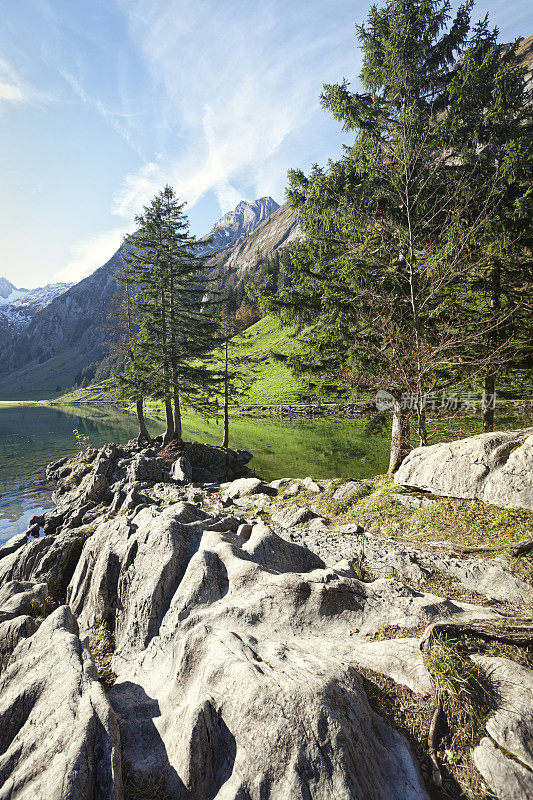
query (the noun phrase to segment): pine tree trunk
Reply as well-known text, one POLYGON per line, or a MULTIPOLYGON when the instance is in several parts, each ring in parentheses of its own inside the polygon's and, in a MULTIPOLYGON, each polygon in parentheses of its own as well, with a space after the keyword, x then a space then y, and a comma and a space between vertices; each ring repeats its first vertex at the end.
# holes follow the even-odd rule
POLYGON ((484 385, 483 414, 483 432, 492 432, 494 429, 494 404, 493 400, 495 391, 495 376, 493 372, 486 374, 484 385))
POLYGON ((171 401, 169 397, 165 397, 166 429, 164 435, 163 442, 166 446, 174 437, 174 421, 173 414, 172 405, 171 401))
POLYGON ((152 440, 147 429, 144 417, 144 398, 139 398, 136 402, 136 411, 138 420, 139 428, 139 433, 137 441, 138 445, 141 445, 143 441, 146 441, 148 445, 152 445, 152 440))
POLYGON ((229 448, 229 397, 228 374, 228 342, 226 338, 225 345, 225 362, 224 385, 224 428, 222 446, 224 448, 229 448))
POLYGON ((412 413, 411 409, 402 408, 399 399, 395 399, 393 409, 393 414, 391 444, 389 469, 389 473, 396 472, 402 462, 411 450, 410 439, 410 424, 412 413))
POLYGON ((173 438, 179 442, 183 441, 182 440, 182 428, 181 417, 180 400, 178 387, 174 386, 173 393, 174 415, 174 434, 173 438))

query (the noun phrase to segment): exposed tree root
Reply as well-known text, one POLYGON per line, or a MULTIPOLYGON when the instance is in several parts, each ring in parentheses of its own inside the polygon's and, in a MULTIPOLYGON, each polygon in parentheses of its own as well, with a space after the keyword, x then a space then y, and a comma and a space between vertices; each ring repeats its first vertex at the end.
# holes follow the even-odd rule
POLYGON ((419 641, 419 646, 422 651, 428 647, 432 637, 437 633, 456 636, 469 635, 488 641, 493 641, 523 647, 533 646, 533 625, 529 618, 522 620, 518 619, 514 620, 516 624, 506 624, 503 630, 489 621, 484 621, 461 624, 460 623, 440 622, 433 623, 426 628, 419 641))
POLYGON ((428 742, 429 756, 432 768, 432 781, 435 786, 442 787, 442 776, 439 763, 436 754, 438 742, 438 729, 442 713, 442 699, 440 691, 436 690, 434 693, 435 701, 435 709, 431 720, 428 737, 428 742))

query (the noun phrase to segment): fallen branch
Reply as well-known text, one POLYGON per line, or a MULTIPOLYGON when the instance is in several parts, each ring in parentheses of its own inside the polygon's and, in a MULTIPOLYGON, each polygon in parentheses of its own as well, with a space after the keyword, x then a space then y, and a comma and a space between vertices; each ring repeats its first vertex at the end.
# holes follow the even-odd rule
POLYGON ((446 622, 436 622, 427 626, 419 641, 420 650, 426 649, 434 635, 441 634, 456 636, 463 635, 470 635, 486 641, 493 641, 523 647, 533 647, 533 626, 529 619, 523 620, 524 624, 506 625, 504 630, 500 631, 488 621, 467 623, 463 624, 446 622))
MULTIPOLYGON (((514 545, 501 545, 495 546, 485 545, 467 546, 459 545, 449 541, 439 542, 425 542, 426 545, 434 549, 449 549, 462 555, 466 555, 487 552, 499 552, 506 551, 512 556, 519 556, 533 551, 533 539, 526 539, 514 545)), ((419 541, 408 539, 403 540, 407 543, 420 545, 419 541)))
POLYGON ((517 545, 512 546, 508 548, 508 551, 511 556, 517 556, 525 554, 533 551, 533 539, 529 539, 518 543, 517 545))

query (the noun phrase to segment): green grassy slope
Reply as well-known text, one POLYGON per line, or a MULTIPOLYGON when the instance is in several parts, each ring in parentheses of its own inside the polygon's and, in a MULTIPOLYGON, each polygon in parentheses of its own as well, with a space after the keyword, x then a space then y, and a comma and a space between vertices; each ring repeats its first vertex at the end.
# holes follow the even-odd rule
POLYGON ((266 316, 235 338, 235 352, 257 362, 254 367, 254 379, 242 402, 253 404, 293 403, 301 399, 305 389, 284 363, 274 358, 273 353, 288 355, 297 349, 293 329, 283 326, 273 316, 266 316))
POLYGON ((86 364, 86 359, 73 348, 58 355, 39 365, 31 365, 12 374, 0 381, 0 400, 28 400, 49 399, 58 396, 67 387, 72 385, 79 369, 86 364))
MULTIPOLYGON (((254 368, 255 376, 248 392, 239 402, 253 404, 281 404, 294 403, 305 398, 305 388, 294 377, 285 364, 274 358, 273 353, 286 355, 294 351, 297 346, 293 337, 293 330, 283 326, 272 316, 266 316, 235 338, 235 352, 241 357, 259 361, 254 368)), ((109 402, 114 400, 109 380, 71 391, 56 399, 58 403, 88 403, 109 402)))

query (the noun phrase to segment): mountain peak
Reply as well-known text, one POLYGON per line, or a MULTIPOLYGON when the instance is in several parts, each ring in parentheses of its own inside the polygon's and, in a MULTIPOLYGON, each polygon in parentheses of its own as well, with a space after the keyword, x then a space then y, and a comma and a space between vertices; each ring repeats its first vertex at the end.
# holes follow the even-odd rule
POLYGON ((225 213, 213 227, 211 231, 205 239, 211 238, 213 242, 205 247, 205 253, 210 253, 219 250, 224 250, 235 245, 238 241, 252 233, 268 216, 278 209, 279 205, 271 196, 258 198, 254 201, 241 200, 233 210, 225 213))
POLYGON ((0 277, 0 298, 7 299, 5 298, 9 297, 12 293, 17 291, 16 287, 12 284, 4 277, 0 277))

